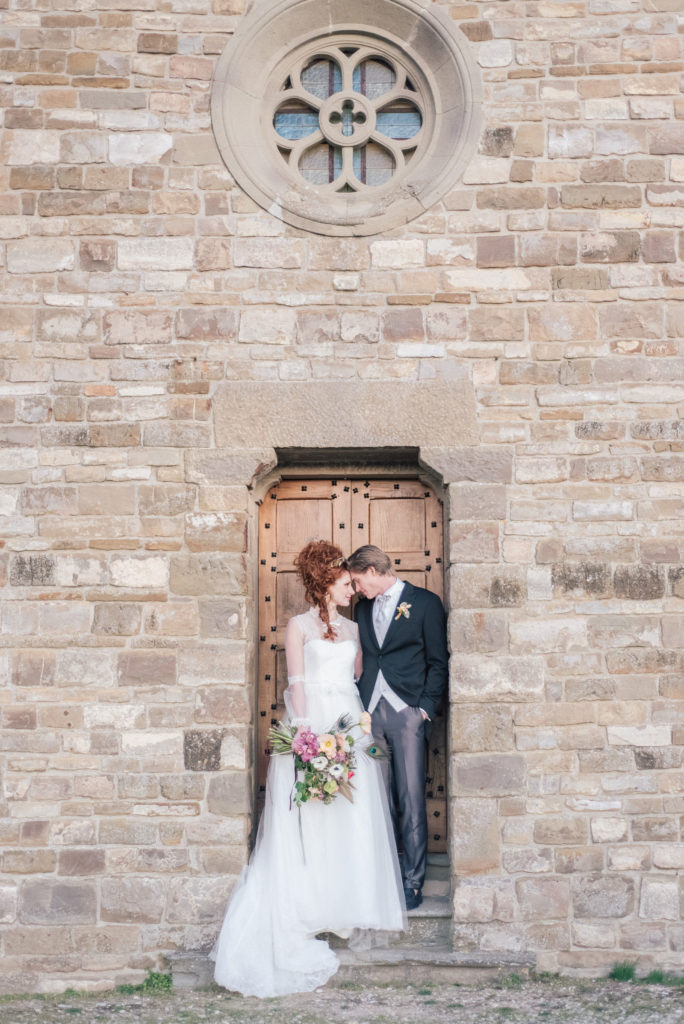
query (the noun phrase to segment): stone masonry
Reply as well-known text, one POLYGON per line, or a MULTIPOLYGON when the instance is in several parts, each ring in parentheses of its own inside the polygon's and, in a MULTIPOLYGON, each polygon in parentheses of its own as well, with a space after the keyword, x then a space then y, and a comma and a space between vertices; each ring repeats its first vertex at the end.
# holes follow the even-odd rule
POLYGON ((278 387, 285 398, 291 385, 373 385, 374 396, 398 384, 471 395, 475 435, 459 447, 439 446, 439 423, 421 459, 444 483, 452 659, 450 787, 454 944, 463 949, 536 952, 541 969, 603 973, 617 960, 684 969, 684 773, 684 423, 684 35, 680 0, 472 0, 449 8, 481 72, 484 104, 480 144, 459 185, 420 218, 386 235, 342 240, 291 229, 239 191, 218 156, 208 113, 213 66, 240 21, 242 0, 0 0, 0 480, 0 609, 2 709, 0 724, 0 988, 5 991, 91 989, 140 978, 169 951, 209 949, 228 894, 247 857, 253 805, 256 500, 265 471, 274 472, 276 439, 261 453, 231 445, 229 396, 245 384, 278 387))

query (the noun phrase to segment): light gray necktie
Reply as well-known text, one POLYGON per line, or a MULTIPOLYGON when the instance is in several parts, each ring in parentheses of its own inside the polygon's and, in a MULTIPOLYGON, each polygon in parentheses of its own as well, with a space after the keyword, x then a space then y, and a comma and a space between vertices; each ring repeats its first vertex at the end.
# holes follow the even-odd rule
POLYGON ((376 634, 380 647, 383 644, 389 627, 388 616, 388 612, 390 600, 389 594, 385 594, 377 596, 375 600, 377 609, 374 624, 376 634))

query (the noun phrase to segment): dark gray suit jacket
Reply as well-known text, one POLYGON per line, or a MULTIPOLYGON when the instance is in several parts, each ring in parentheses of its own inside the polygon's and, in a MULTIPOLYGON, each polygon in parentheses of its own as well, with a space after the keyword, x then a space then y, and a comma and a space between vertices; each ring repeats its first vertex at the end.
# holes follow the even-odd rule
POLYGON ((378 643, 372 620, 373 601, 361 597, 356 607, 354 617, 358 624, 363 654, 363 672, 358 683, 361 699, 366 709, 369 705, 379 670, 395 693, 410 706, 422 708, 432 720, 439 707, 448 682, 448 655, 446 635, 446 619, 442 602, 435 594, 406 582, 397 603, 411 605, 408 618, 402 615, 393 617, 382 647, 378 643))

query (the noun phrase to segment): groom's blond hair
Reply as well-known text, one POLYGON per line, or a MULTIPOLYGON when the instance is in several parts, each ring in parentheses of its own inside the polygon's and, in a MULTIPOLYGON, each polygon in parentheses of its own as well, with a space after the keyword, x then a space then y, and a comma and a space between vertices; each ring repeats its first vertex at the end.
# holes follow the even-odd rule
POLYGON ((390 557, 383 551, 375 545, 364 545, 357 549, 347 560, 347 566, 350 572, 362 573, 373 567, 379 575, 387 575, 392 574, 392 569, 390 557))

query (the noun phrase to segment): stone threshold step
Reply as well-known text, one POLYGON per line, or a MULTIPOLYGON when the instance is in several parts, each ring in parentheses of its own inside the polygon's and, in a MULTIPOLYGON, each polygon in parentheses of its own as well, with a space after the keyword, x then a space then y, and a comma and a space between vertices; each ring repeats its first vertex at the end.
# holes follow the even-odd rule
POLYGON ((451 902, 448 896, 425 896, 420 906, 413 910, 407 911, 408 918, 421 917, 451 917, 452 913, 451 902))
MULTIPOLYGON (((475 984, 510 973, 532 969, 535 965, 534 955, 454 951, 446 945, 432 946, 408 946, 356 951, 345 949, 336 950, 340 963, 339 970, 328 983, 329 988, 364 983, 443 982, 465 984, 475 984)), ((197 989, 210 987, 213 983, 213 963, 205 953, 168 953, 167 958, 171 968, 174 989, 197 989)))
POLYGON ((455 952, 446 946, 436 947, 412 947, 406 946, 355 952, 346 949, 337 951, 340 962, 339 971, 326 983, 329 988, 344 987, 373 983, 418 983, 477 984, 513 973, 528 970, 536 965, 534 956, 503 954, 455 952))
POLYGON ((364 950, 351 950, 347 948, 336 950, 340 963, 345 966, 388 965, 411 963, 436 966, 503 969, 528 969, 535 966, 536 959, 533 954, 476 952, 466 952, 455 950, 446 945, 434 946, 393 946, 364 950))

